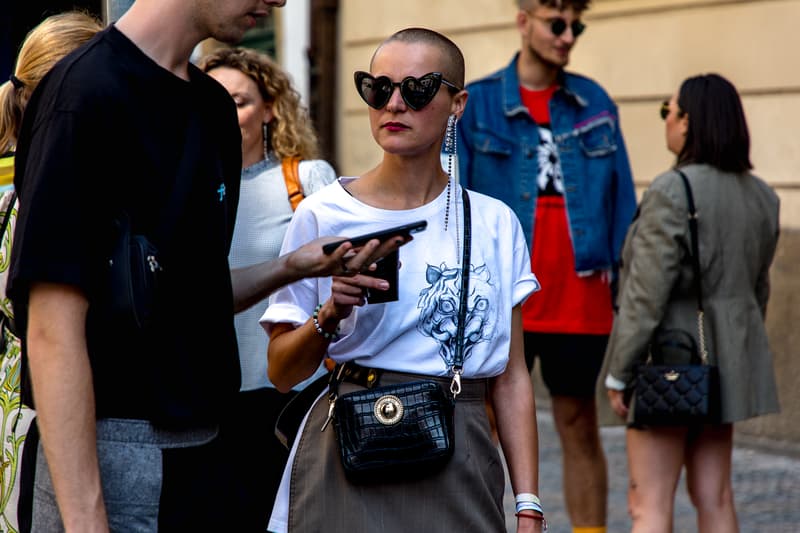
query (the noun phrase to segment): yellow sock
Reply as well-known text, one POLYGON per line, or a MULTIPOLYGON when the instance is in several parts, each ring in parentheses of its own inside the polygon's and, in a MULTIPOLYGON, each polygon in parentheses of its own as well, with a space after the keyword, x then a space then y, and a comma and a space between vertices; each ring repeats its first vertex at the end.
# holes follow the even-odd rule
POLYGON ((607 529, 606 526, 594 526, 590 527, 573 527, 573 533, 607 533, 607 529))

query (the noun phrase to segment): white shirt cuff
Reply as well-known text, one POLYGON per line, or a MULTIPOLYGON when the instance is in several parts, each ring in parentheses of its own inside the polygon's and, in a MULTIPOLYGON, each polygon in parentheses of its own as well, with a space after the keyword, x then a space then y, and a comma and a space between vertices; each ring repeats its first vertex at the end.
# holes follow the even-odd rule
POLYGON ((607 374, 605 381, 605 388, 618 391, 624 391, 626 388, 626 383, 625 383, 611 375, 612 374, 607 374))

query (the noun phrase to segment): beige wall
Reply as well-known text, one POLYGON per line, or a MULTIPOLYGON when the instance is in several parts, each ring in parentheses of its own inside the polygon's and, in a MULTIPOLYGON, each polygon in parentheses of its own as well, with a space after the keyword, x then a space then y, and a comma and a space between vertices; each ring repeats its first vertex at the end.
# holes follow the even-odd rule
POLYGON ((369 129, 367 108, 356 94, 352 77, 353 70, 368 70, 371 55, 382 40, 399 29, 414 26, 428 27, 445 33, 461 47, 466 57, 468 80, 489 72, 502 64, 519 44, 512 23, 516 10, 514 0, 406 0, 401 3, 388 0, 348 0, 340 3, 340 72, 338 97, 340 113, 338 122, 339 136, 339 169, 342 174, 359 174, 374 166, 380 160, 380 151, 372 139, 369 129))
MULTIPOLYGON (((570 68, 597 79, 617 101, 635 178, 640 189, 674 160, 665 148, 663 123, 658 116, 659 103, 675 91, 686 76, 713 71, 728 77, 740 90, 750 126, 754 170, 776 188, 782 200, 782 235, 772 272, 773 291, 769 306, 767 325, 774 355, 782 414, 758 418, 738 426, 737 438, 761 440, 800 453, 800 390, 796 386, 800 371, 800 361, 797 357, 800 286, 800 112, 800 69, 796 60, 800 44, 800 0, 595 0, 584 18, 589 27, 574 50, 570 68)), ((359 174, 377 163, 381 154, 370 135, 366 107, 358 98, 353 87, 352 71, 366 68, 376 44, 395 31, 410 26, 426 26, 447 34, 463 49, 467 62, 467 80, 503 67, 520 44, 514 24, 515 4, 514 0, 360 0, 341 1, 339 106, 339 169, 345 174, 359 174)))
MULTIPOLYGON (((796 132, 800 119, 800 68, 786 68, 796 64, 796 52, 800 47, 800 0, 596 0, 584 18, 589 27, 573 52, 570 68, 598 80, 617 101, 637 185, 643 186, 671 164, 672 158, 664 147, 663 124, 657 116, 658 104, 676 90, 680 82, 691 74, 714 71, 726 76, 740 89, 751 129, 754 170, 777 189, 782 199, 782 226, 800 229, 800 136, 796 132)), ((339 106, 339 158, 342 173, 356 175, 375 165, 381 155, 369 133, 366 106, 357 98, 352 81, 352 70, 368 68, 369 59, 377 44, 394 31, 409 26, 425 26, 444 32, 462 48, 467 61, 467 80, 481 76, 505 65, 520 43, 513 21, 516 10, 514 0, 407 0, 401 4, 387 0, 349 0, 341 3, 339 106)))

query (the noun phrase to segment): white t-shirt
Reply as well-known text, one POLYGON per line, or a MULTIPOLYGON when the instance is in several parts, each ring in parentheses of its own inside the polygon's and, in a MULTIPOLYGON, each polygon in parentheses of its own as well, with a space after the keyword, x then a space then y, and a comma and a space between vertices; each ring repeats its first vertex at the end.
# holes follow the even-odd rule
MULTIPOLYGON (((329 346, 328 356, 337 362, 353 360, 364 366, 445 377, 451 365, 459 297, 463 220, 460 186, 453 184, 448 230, 444 229, 446 189, 432 202, 411 210, 385 210, 366 205, 353 197, 341 186, 356 178, 342 178, 301 203, 287 232, 281 253, 286 253, 319 236, 332 235, 350 237, 418 220, 427 220, 427 230, 414 235, 414 240, 400 249, 399 301, 356 307, 350 317, 340 324, 341 338, 329 346)), ((530 258, 518 219, 506 205, 485 195, 470 192, 472 224, 472 244, 469 305, 465 342, 464 378, 483 378, 495 376, 503 372, 507 363, 510 339, 511 309, 540 287, 530 268, 530 258)), ((277 291, 270 297, 270 306, 260 319, 267 331, 273 323, 286 322, 299 325, 307 321, 317 305, 330 297, 331 281, 330 277, 300 280, 277 291)))
MULTIPOLYGON (((452 183, 448 230, 444 229, 447 188, 430 204, 408 210, 385 210, 366 205, 353 197, 342 187, 355 178, 342 178, 300 204, 288 229, 281 253, 286 253, 319 236, 334 235, 350 237, 419 220, 427 220, 427 230, 414 235, 414 240, 400 249, 400 267, 398 275, 399 301, 355 307, 351 316, 340 324, 342 337, 330 345, 328 355, 338 362, 353 360, 364 366, 429 375, 447 375, 451 363, 459 301, 463 222, 461 187, 452 183)), ((520 224, 514 213, 502 202, 470 190, 472 229, 470 292, 464 348, 464 378, 486 378, 502 374, 509 358, 512 308, 541 287, 530 269, 530 257, 520 224)), ((273 293, 261 323, 268 332, 272 324, 289 322, 298 326, 307 321, 318 303, 324 302, 331 294, 331 278, 300 280, 273 293)), ((282 533, 287 532, 290 476, 298 439, 290 452, 267 531, 282 533)))
MULTIPOLYGON (((285 233, 293 214, 289 200, 280 161, 264 160, 242 170, 240 197, 229 258, 231 269, 241 268, 278 258, 285 233)), ((239 353, 242 378, 241 390, 245 391, 274 386, 267 379, 267 352, 268 338, 258 323, 268 304, 267 298, 238 314, 234 317, 239 353)), ((300 161, 298 172, 304 196, 308 196, 334 181, 337 176, 330 164, 321 160, 300 161)), ((304 387, 305 383, 298 384, 298 388, 304 387)))

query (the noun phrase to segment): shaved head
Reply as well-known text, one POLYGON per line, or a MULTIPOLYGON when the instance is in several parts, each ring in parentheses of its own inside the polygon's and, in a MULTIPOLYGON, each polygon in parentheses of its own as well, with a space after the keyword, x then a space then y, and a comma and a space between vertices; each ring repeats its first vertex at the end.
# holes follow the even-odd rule
POLYGON ((424 28, 409 28, 399 31, 389 37, 380 44, 373 55, 372 61, 382 47, 390 42, 421 43, 437 48, 441 53, 443 60, 441 71, 445 79, 463 89, 465 81, 465 64, 463 54, 455 43, 440 33, 424 28))
POLYGON ((542 6, 555 8, 562 11, 570 7, 572 7, 576 12, 580 13, 588 9, 591 0, 517 0, 518 7, 522 10, 530 10, 536 7, 542 6))

